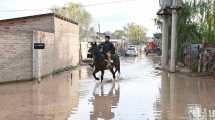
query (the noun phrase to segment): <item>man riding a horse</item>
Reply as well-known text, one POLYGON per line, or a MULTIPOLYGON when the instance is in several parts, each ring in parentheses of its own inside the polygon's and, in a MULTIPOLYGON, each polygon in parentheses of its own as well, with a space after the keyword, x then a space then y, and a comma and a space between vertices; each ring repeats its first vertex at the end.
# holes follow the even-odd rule
POLYGON ((110 42, 110 36, 105 36, 105 42, 104 42, 97 46, 97 42, 91 43, 91 46, 88 51, 90 54, 88 55, 92 55, 93 60, 93 64, 91 66, 94 68, 93 75, 96 80, 99 80, 99 78, 95 76, 97 72, 101 71, 101 82, 103 79, 105 69, 106 70, 110 70, 110 71, 112 74, 114 79, 115 79, 115 75, 117 71, 120 75, 120 61, 119 56, 115 53, 115 49, 114 45, 110 42))
POLYGON ((106 59, 110 66, 113 62, 113 57, 115 53, 115 48, 113 44, 113 43, 110 42, 110 36, 106 35, 105 38, 105 42, 101 43, 98 47, 100 51, 104 54, 106 59))

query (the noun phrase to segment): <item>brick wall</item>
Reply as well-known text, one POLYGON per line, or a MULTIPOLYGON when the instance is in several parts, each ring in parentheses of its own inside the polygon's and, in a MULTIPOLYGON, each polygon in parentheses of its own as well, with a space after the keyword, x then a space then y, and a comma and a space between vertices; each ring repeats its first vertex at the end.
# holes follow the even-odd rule
POLYGON ((57 61, 55 68, 56 69, 60 69, 58 68, 69 66, 67 65, 75 66, 79 64, 79 52, 80 48, 79 35, 79 27, 78 25, 67 22, 64 21, 60 19, 55 17, 54 22, 55 20, 55 56, 57 61))
POLYGON ((0 29, 4 29, 19 30, 29 30, 33 31, 34 30, 38 31, 51 32, 53 33, 54 31, 54 16, 48 15, 48 16, 32 17, 33 18, 24 19, 12 20, 4 21, 0 22, 0 29))
POLYGON ((30 31, 10 30, 0 30, 0 82, 4 82, 12 80, 29 79, 32 77, 32 41, 33 33, 30 31))
POLYGON ((40 76, 48 75, 54 71, 55 60, 54 55, 54 35, 55 34, 46 32, 38 31, 34 31, 33 34, 33 43, 45 43, 45 49, 33 49, 33 78, 38 78, 40 76))
MULTIPOLYGON (((60 69, 70 66, 75 66, 79 64, 79 45, 78 38, 73 36, 77 33, 69 31, 71 32, 64 31, 64 28, 62 28, 65 22, 61 22, 63 23, 57 26, 63 31, 58 31, 54 34, 40 31, 34 31, 33 38, 33 42, 36 43, 45 43, 45 49, 38 50, 34 49, 33 52, 33 76, 34 78, 38 78, 39 76, 43 76, 51 73, 60 69)), ((72 28, 71 30, 75 31, 74 26, 70 26, 72 28)), ((67 26, 69 26, 70 25, 68 23, 67 26)))
POLYGON ((12 81, 16 80, 31 79, 34 77, 43 76, 49 74, 54 71, 70 66, 75 66, 79 64, 79 52, 80 48, 79 35, 79 26, 75 24, 71 23, 50 15, 46 16, 24 19, 8 20, 4 21, 0 21, 0 58, 1 56, 0 63, 0 82, 12 81), (46 44, 46 48, 42 50, 37 50, 33 49, 33 42, 42 42, 46 44))

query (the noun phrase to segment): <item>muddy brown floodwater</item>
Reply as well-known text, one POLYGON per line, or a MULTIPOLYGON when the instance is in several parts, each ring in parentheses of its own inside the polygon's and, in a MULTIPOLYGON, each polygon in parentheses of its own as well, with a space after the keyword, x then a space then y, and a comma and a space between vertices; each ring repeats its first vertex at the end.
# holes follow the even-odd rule
POLYGON ((122 72, 120 78, 115 81, 111 81, 111 74, 107 71, 105 75, 105 79, 103 83, 96 82, 91 75, 91 69, 87 66, 83 66, 79 69, 71 71, 67 71, 59 74, 42 79, 40 83, 34 82, 28 82, 4 84, 0 84, 0 120, 112 120, 191 120, 215 120, 215 79, 210 77, 204 78, 191 77, 181 74, 171 74, 154 69, 158 66, 159 61, 159 57, 152 56, 150 57, 140 56, 142 57, 136 57, 122 58, 122 72))

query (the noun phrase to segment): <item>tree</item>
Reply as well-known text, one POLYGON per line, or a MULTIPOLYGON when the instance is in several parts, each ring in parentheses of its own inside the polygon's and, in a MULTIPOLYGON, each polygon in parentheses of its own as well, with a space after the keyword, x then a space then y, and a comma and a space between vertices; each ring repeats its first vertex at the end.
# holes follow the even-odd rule
POLYGON ((67 4, 62 7, 55 7, 51 10, 56 14, 60 14, 58 15, 64 16, 70 18, 75 21, 79 23, 80 29, 80 38, 81 42, 86 36, 87 38, 88 33, 90 29, 90 26, 92 19, 91 15, 82 5, 74 3, 69 3, 67 4))
MULTIPOLYGON (((215 1, 213 0, 194 0, 192 1, 186 0, 184 4, 185 8, 182 9, 182 13, 181 12, 180 16, 184 16, 183 14, 185 13, 187 14, 186 18, 184 17, 181 20, 181 21, 186 22, 186 26, 191 25, 193 26, 191 27, 195 27, 197 33, 198 33, 197 37, 199 38, 195 38, 195 36, 192 37, 194 37, 192 41, 195 42, 202 42, 202 40, 208 41, 211 42, 215 42, 214 38, 215 38, 215 1)), ((189 31, 191 31, 190 29, 189 31)), ((186 32, 185 30, 184 32, 186 32)), ((182 26, 182 23, 181 24, 182 26)))
POLYGON ((183 60, 183 49, 188 45, 193 43, 197 43, 210 42, 215 43, 215 16, 215 1, 205 0, 185 0, 184 4, 183 2, 183 7, 179 13, 178 22, 178 55, 179 59, 183 60))
POLYGON ((202 39, 203 39, 207 42, 211 42, 215 43, 215 16, 214 18, 215 14, 215 1, 213 0, 200 0, 202 1, 198 1, 196 5, 197 7, 196 12, 197 10, 199 14, 198 17, 199 20, 197 22, 199 23, 200 27, 200 31, 202 34, 202 39))
POLYGON ((137 44, 143 43, 146 39, 146 30, 143 26, 133 23, 129 23, 131 24, 127 24, 124 28, 125 31, 126 29, 127 36, 130 43, 137 44))
POLYGON ((119 39, 121 39, 126 36, 126 35, 125 31, 121 30, 115 30, 112 34, 114 38, 119 39))

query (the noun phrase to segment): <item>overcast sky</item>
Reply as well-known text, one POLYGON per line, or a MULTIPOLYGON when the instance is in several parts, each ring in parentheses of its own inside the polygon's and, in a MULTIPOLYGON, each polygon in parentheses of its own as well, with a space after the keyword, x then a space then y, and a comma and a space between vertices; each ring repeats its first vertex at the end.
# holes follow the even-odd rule
POLYGON ((153 18, 156 17, 156 12, 158 11, 159 7, 159 0, 5 0, 0 2, 0 19, 12 18, 22 16, 32 15, 36 14, 45 13, 48 11, 43 9, 48 8, 49 8, 53 6, 61 6, 69 2, 73 2, 80 3, 87 6, 86 9, 92 14, 93 18, 93 24, 95 27, 99 23, 100 23, 102 32, 107 31, 113 31, 116 29, 121 29, 125 24, 133 22, 143 25, 144 27, 148 29, 147 35, 152 36, 152 33, 157 31, 157 29, 155 25, 154 24, 153 18), (19 11, 15 12, 9 10, 23 10, 26 9, 38 9, 35 11, 19 11))

